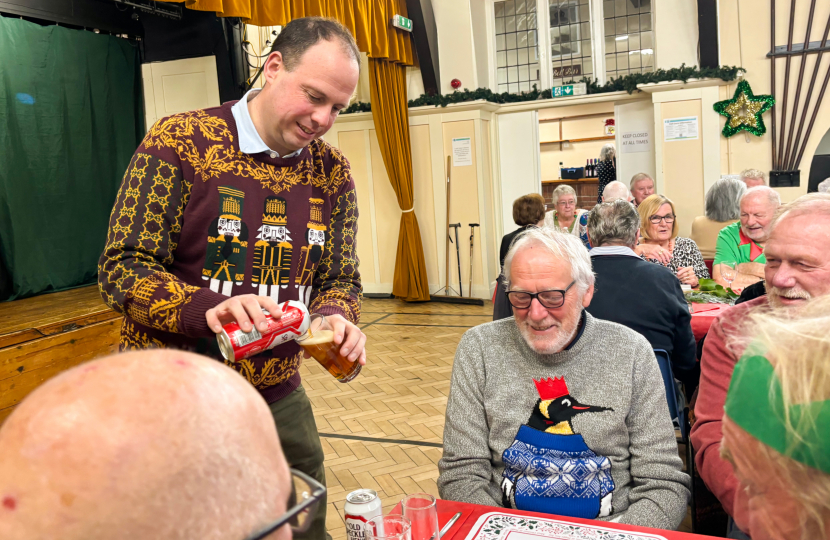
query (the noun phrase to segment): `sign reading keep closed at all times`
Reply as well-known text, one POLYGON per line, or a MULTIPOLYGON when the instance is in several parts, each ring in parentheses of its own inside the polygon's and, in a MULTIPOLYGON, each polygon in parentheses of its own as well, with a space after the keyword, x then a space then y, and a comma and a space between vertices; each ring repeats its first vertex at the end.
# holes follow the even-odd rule
POLYGON ((636 131, 632 132, 620 133, 621 149, 621 153, 628 153, 649 152, 651 149, 651 137, 649 131, 636 131))

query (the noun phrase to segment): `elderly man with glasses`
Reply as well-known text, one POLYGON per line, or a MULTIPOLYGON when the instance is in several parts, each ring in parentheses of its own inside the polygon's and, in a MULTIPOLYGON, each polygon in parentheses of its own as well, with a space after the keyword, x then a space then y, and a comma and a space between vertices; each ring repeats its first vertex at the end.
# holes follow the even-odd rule
POLYGON ((597 319, 585 311, 594 294, 594 278, 588 253, 575 236, 544 228, 528 230, 515 241, 507 255, 504 268, 507 295, 515 316, 478 326, 465 333, 456 352, 444 432, 444 452, 439 464, 438 488, 442 498, 473 503, 668 529, 677 528, 686 513, 689 479, 682 470, 659 369, 649 343, 642 336, 618 324, 597 319))
POLYGON ((51 379, 28 396, 4 422, 0 434, 0 537, 4 540, 52 539, 73 540, 147 539, 166 540, 189 538, 204 540, 286 540, 309 529, 326 490, 316 479, 288 467, 268 405, 255 389, 230 368, 212 360, 187 352, 160 350, 128 353, 82 364, 51 379))

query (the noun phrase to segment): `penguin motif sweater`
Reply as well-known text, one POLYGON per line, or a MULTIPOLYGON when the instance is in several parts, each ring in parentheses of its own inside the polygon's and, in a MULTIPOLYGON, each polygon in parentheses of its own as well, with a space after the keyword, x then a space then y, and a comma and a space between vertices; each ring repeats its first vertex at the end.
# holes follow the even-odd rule
MULTIPOLYGON (((357 200, 348 162, 338 150, 321 140, 315 140, 294 157, 272 158, 268 152, 251 155, 241 152, 231 101, 219 107, 177 114, 158 121, 148 132, 129 164, 111 214, 107 242, 99 262, 99 287, 106 304, 125 315, 120 337, 120 350, 166 347, 193 351, 222 360, 213 331, 207 325, 204 313, 230 297, 243 294, 270 296, 280 303, 291 299, 305 303, 311 313, 339 314, 354 323, 358 323, 362 291, 356 251, 357 200)), ((253 384, 270 404, 286 396, 299 385, 300 347, 292 341, 239 362, 224 361, 253 384)))
POLYGON ((685 516, 689 493, 689 477, 683 473, 657 362, 647 340, 624 326, 595 318, 584 311, 581 331, 567 349, 551 355, 539 355, 524 342, 513 317, 478 326, 464 333, 455 356, 444 431, 444 452, 439 464, 438 486, 441 498, 491 506, 500 506, 588 519, 601 519, 653 528, 675 529, 685 516))

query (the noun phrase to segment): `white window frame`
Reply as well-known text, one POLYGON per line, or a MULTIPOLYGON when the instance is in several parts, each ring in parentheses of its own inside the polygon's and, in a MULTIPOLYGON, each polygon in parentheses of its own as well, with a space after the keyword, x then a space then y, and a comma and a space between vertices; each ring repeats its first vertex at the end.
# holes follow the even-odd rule
MULTIPOLYGON (((540 70, 540 90, 550 89, 554 80, 551 54, 549 5, 548 0, 535 0, 537 7, 537 29, 540 70), (546 66, 547 70, 540 67, 546 66)), ((603 0, 589 0, 591 33, 591 56, 593 64, 593 78, 597 79, 599 86, 607 83, 605 59, 605 44, 603 8, 603 0)), ((494 92, 498 92, 498 88, 496 72, 496 40, 495 36, 494 3, 501 0, 487 0, 485 4, 488 58, 489 89, 494 92)), ((655 21, 656 0, 652 0, 651 14, 652 20, 652 31, 656 35, 655 21)), ((653 42, 654 65, 656 70, 656 38, 653 42)))

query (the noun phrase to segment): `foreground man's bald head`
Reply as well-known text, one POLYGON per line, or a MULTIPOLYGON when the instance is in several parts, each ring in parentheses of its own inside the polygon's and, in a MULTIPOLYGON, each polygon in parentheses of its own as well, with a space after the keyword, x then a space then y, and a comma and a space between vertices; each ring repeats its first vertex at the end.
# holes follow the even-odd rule
MULTIPOLYGON (((193 354, 174 351, 145 351, 114 356, 80 365, 48 381, 25 399, 0 429, 0 538, 5 540, 28 539, 96 540, 111 539, 241 539, 284 514, 290 489, 290 475, 269 409, 256 390, 234 371, 221 364, 193 354)), ((279 529, 272 538, 291 538, 288 525, 279 529)))

